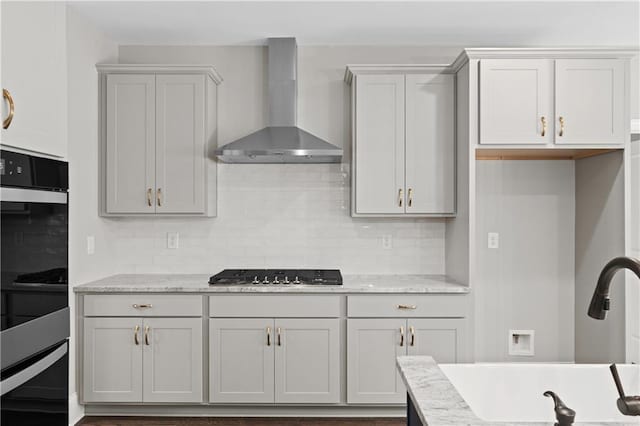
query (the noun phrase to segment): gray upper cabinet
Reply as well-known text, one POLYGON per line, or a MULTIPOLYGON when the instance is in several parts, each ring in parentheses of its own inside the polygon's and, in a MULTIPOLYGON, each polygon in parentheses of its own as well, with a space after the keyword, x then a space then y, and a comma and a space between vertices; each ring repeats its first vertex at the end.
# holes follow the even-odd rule
POLYGON ((550 127, 553 121, 553 60, 545 59, 482 59, 480 63, 480 144, 545 144, 553 141, 553 132, 550 127))
POLYGON ((484 145, 541 145, 551 147, 563 145, 584 145, 588 147, 595 145, 624 145, 627 136, 625 123, 629 121, 628 101, 625 95, 627 61, 623 59, 585 58, 499 58, 487 59, 481 58, 479 68, 479 144, 484 145))
POLYGON ((107 169, 106 178, 106 200, 107 212, 116 213, 153 213, 155 209, 151 199, 155 186, 155 75, 119 75, 107 75, 106 112, 107 127, 106 160, 107 169))
POLYGON ((100 212, 104 216, 141 215, 179 215, 216 216, 216 163, 209 153, 216 146, 217 116, 216 102, 217 86, 222 80, 211 67, 128 65, 97 65, 101 75, 101 138, 103 142, 101 168, 101 179, 103 183, 100 212))
POLYGON ((403 193, 405 185, 404 170, 405 149, 404 144, 404 75, 365 75, 356 79, 355 127, 354 160, 356 168, 354 175, 355 192, 354 190, 355 213, 384 214, 404 214, 403 193))
POLYGON ((353 141, 352 176, 352 216, 409 216, 420 217, 455 216, 455 187, 454 76, 428 67, 414 66, 409 74, 401 67, 389 66, 381 70, 373 66, 350 66, 347 70, 347 81, 352 84, 353 141))
POLYGON ((555 98, 556 116, 556 144, 623 144, 628 137, 625 124, 629 122, 627 105, 628 101, 625 96, 625 60, 617 59, 557 59, 555 63, 556 94, 555 98))

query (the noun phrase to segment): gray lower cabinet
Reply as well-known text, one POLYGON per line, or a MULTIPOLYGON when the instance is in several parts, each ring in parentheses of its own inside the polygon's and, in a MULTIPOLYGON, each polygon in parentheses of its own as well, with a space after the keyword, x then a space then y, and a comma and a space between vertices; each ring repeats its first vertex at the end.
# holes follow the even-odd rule
POLYGON ((143 402, 202 402, 203 374, 202 318, 144 318, 143 374, 143 402))
POLYGON ((406 354, 405 343, 400 341, 402 332, 406 326, 406 319, 386 318, 384 319, 348 319, 347 344, 347 403, 375 404, 384 403, 402 403, 406 401, 406 391, 396 368, 396 358, 406 354))
POLYGON ((465 351, 465 318, 446 318, 442 319, 430 318, 349 318, 348 324, 347 367, 347 402, 353 404, 401 404, 406 402, 406 391, 396 368, 396 357, 406 355, 430 355, 439 363, 454 363, 460 361, 465 351))
POLYGON ((83 354, 84 358, 83 385, 84 401, 89 402, 142 402, 143 385, 142 381, 143 353, 141 348, 142 338, 142 320, 138 318, 98 318, 84 318, 83 354))
POLYGON ((210 401, 225 403, 269 403, 274 402, 274 352, 273 319, 255 318, 222 318, 210 320, 209 333, 210 355, 210 401))
POLYGON ((116 318, 92 317, 84 319, 83 374, 83 398, 85 402, 202 402, 202 318, 116 318))
POLYGON ((275 401, 282 403, 340 403, 340 319, 330 319, 314 318, 312 319, 275 319, 276 340, 275 353, 275 401))
POLYGON ((340 319, 309 319, 237 318, 215 318, 210 320, 210 402, 218 403, 340 403, 340 319))

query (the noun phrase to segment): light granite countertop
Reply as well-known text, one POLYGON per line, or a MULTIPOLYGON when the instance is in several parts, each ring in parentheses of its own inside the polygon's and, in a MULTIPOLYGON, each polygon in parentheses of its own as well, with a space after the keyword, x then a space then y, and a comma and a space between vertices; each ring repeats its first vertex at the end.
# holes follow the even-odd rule
MULTIPOLYGON (((488 422, 477 417, 466 402, 432 358, 428 356, 405 356, 397 358, 397 365, 410 397, 418 415, 425 426, 487 426, 491 425, 510 426, 553 426, 553 422, 544 423, 534 422, 488 422)), ((575 422, 575 426, 638 426, 639 421, 627 423, 617 423, 613 422, 599 423, 575 422)))
POLYGON ((343 286, 323 285, 220 285, 208 285, 209 275, 199 274, 182 275, 174 274, 126 274, 124 275, 115 275, 74 287, 74 292, 79 293, 232 293, 242 292, 251 293, 403 293, 469 293, 469 288, 442 275, 343 275, 343 286))

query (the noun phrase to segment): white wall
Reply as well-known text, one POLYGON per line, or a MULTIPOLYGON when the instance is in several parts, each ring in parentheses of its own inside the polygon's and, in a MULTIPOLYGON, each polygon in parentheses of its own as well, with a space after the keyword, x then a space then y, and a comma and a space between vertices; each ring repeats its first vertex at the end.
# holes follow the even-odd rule
POLYGON ((574 220, 575 216, 574 187, 574 161, 532 161, 476 161, 476 179, 477 272, 473 291, 476 301, 476 361, 574 361, 574 220), (535 357, 513 357, 508 355, 508 333, 510 329, 535 330, 535 357), (499 249, 487 249, 487 232, 499 232, 499 249))
MULTIPOLYGON (((98 217, 97 201, 98 185, 97 167, 98 163, 98 82, 95 64, 99 62, 117 60, 117 45, 104 37, 75 12, 72 6, 67 6, 68 127, 69 191, 69 281, 71 287, 115 273, 113 244, 111 244, 113 223, 98 217), (90 234, 96 237, 95 255, 87 255, 86 239, 90 234)), ((75 375, 75 297, 70 288, 71 328, 70 351, 70 421, 80 414, 74 394, 76 390, 75 375)))
POLYGON ((576 320, 575 344, 576 362, 586 363, 601 362, 625 362, 625 301, 624 274, 620 273, 615 276, 611 285, 611 308, 605 321, 594 320, 588 317, 586 313, 600 272, 606 263, 613 258, 625 254, 625 211, 623 155, 622 151, 576 160, 576 211, 575 274, 576 286, 575 290, 576 320))
MULTIPOLYGON (((218 219, 114 219, 116 259, 119 272, 192 272, 213 273, 227 267, 336 267, 347 273, 444 273, 445 220, 387 219, 352 219, 349 215, 349 171, 347 165, 219 165, 219 182, 218 219), (175 250, 165 249, 167 231, 179 231, 181 248, 175 250), (383 235, 393 235, 393 249, 384 250, 381 241, 383 235)), ((298 47, 299 85, 298 125, 303 128, 345 149, 345 162, 350 158, 349 88, 343 81, 345 66, 350 63, 402 63, 449 62, 460 52, 459 48, 383 47, 298 47)), ((212 64, 225 78, 219 89, 219 144, 224 144, 266 125, 266 47, 177 46, 165 47, 120 46, 121 63, 189 63, 212 64)))

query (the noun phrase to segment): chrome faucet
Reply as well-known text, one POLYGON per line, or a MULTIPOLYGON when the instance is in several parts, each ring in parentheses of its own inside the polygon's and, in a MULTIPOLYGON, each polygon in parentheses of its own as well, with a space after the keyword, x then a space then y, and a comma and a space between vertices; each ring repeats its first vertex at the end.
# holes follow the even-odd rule
POLYGON ((607 263, 601 272, 588 310, 588 315, 594 319, 603 320, 606 318, 606 313, 610 308, 610 302, 609 293, 611 281, 616 272, 622 269, 628 269, 634 272, 640 279, 640 260, 629 257, 617 257, 607 263))
MULTIPOLYGON (((611 281, 616 273, 621 269, 627 269, 633 271, 640 279, 640 260, 628 257, 617 257, 607 263, 601 272, 588 310, 588 315, 593 318, 599 320, 605 320, 607 311, 610 309, 610 302, 609 293, 611 281)), ((610 369, 620 397, 617 401, 618 410, 624 415, 631 416, 640 416, 640 396, 626 396, 620 380, 616 366, 612 364, 610 369)))

